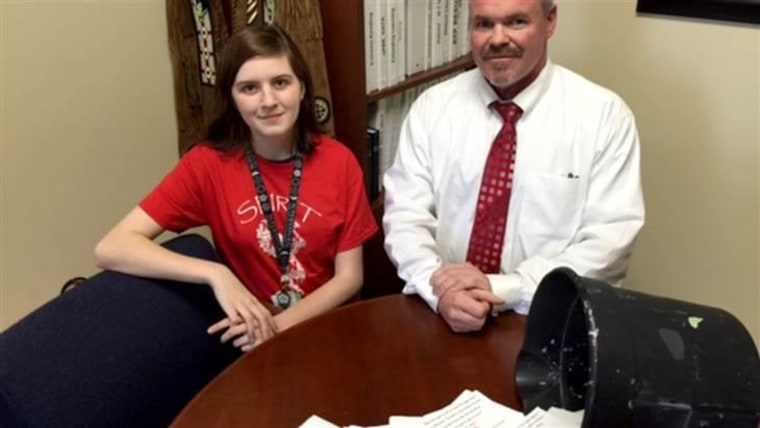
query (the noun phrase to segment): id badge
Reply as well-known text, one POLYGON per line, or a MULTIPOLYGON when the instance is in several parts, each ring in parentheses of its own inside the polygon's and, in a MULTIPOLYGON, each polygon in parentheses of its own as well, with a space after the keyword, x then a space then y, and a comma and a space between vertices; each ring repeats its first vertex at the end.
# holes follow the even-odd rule
POLYGON ((271 296, 272 304, 281 309, 286 309, 301 300, 301 295, 297 292, 292 290, 288 290, 287 292, 281 290, 271 296))
POLYGON ((272 302, 275 306, 281 309, 287 309, 292 303, 292 299, 289 293, 287 293, 281 290, 271 296, 272 302))

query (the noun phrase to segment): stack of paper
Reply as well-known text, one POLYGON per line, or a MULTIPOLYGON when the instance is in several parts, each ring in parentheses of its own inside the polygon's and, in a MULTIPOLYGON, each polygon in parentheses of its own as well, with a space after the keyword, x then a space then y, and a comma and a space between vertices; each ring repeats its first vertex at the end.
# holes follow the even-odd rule
MULTIPOLYGON (((499 403, 493 401, 478 391, 465 390, 451 403, 445 407, 421 416, 390 416, 387 425, 368 427, 362 427, 351 425, 345 428, 501 428, 577 428, 581 426, 584 411, 572 412, 552 407, 548 410, 537 408, 525 415, 499 403)), ((341 428, 336 425, 317 416, 313 415, 302 424, 299 428, 341 428)))

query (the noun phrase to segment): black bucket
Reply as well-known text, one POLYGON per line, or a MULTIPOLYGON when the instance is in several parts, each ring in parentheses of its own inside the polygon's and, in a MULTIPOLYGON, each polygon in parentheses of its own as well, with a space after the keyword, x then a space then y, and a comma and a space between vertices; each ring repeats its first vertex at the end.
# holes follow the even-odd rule
POLYGON ((518 357, 516 369, 516 385, 526 414, 537 406, 546 409, 551 406, 572 410, 584 410, 582 427, 648 428, 665 427, 701 428, 706 427, 757 428, 760 417, 760 360, 751 336, 736 318, 724 310, 612 287, 606 283, 579 276, 569 268, 558 268, 546 275, 538 286, 528 317, 524 344, 518 357))

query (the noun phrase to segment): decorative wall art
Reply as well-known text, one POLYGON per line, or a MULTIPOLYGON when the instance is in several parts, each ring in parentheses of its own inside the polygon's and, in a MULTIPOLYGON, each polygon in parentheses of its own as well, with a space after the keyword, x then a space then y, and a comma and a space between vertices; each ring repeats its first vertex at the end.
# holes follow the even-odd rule
POLYGON ((299 46, 311 70, 314 85, 317 120, 326 134, 333 135, 330 92, 324 55, 321 15, 319 0, 166 0, 169 47, 173 71, 175 100, 178 131, 178 149, 181 154, 203 137, 204 130, 212 115, 216 80, 216 66, 217 56, 227 40, 233 33, 246 27, 274 22, 287 31, 299 46))

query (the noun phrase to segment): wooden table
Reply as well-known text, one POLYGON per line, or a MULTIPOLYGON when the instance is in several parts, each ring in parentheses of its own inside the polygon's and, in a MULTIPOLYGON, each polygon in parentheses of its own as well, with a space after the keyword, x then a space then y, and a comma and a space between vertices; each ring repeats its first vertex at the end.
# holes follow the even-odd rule
POLYGON ((351 304, 291 328, 242 357, 217 377, 191 401, 173 423, 171 427, 296 427, 314 413, 338 425, 384 425, 390 415, 419 416, 447 405, 465 389, 477 389, 492 399, 516 409, 521 408, 514 384, 514 365, 524 337, 525 318, 510 312, 489 320, 482 331, 469 334, 454 334, 441 318, 416 296, 395 295, 351 304))

